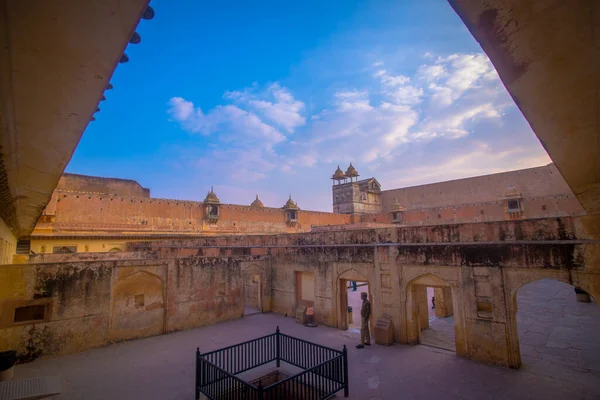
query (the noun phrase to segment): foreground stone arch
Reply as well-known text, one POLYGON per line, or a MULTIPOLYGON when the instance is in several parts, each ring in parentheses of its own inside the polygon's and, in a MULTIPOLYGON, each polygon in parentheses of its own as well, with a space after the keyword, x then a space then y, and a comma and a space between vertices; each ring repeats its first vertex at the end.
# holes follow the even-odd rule
POLYGON ((161 334, 165 332, 165 298, 163 281, 159 276, 147 271, 140 270, 118 278, 113 287, 110 319, 109 340, 116 341, 133 339, 161 334))
POLYGON ((573 277, 571 272, 567 270, 542 270, 532 274, 525 271, 512 271, 511 281, 505 289, 508 293, 506 306, 507 314, 507 342, 509 367, 517 369, 522 366, 521 352, 519 334, 517 319, 518 305, 517 298, 519 290, 533 283, 545 280, 553 280, 568 285, 574 289, 577 288, 586 291, 590 296, 596 300, 598 299, 593 290, 593 284, 592 279, 577 279, 577 283, 573 282, 573 277))
POLYGON ((406 339, 402 341, 409 344, 417 344, 421 342, 421 338, 422 324, 428 320, 428 307, 426 293, 426 287, 441 288, 450 288, 452 295, 452 301, 454 312, 454 321, 456 352, 458 356, 468 357, 467 332, 463 307, 463 292, 461 286, 454 282, 450 282, 433 272, 426 272, 412 279, 406 284, 405 291, 406 295, 405 310, 405 320, 403 326, 399 329, 403 329, 406 339))

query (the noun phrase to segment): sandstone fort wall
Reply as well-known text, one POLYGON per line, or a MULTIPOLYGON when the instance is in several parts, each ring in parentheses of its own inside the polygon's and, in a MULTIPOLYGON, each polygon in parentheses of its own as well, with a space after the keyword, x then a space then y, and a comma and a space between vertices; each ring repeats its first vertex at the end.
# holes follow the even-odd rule
POLYGON ((64 173, 59 180, 56 190, 64 190, 84 192, 93 192, 118 195, 123 196, 150 197, 150 189, 144 188, 136 181, 128 179, 98 177, 67 173, 64 173))
POLYGON ((418 310, 423 309, 421 292, 426 286, 444 289, 453 305, 455 319, 457 354, 467 358, 516 367, 520 364, 514 297, 520 286, 537 279, 554 278, 578 287, 596 297, 600 296, 600 244, 591 241, 579 216, 538 220, 511 221, 435 226, 395 227, 357 231, 342 231, 268 235, 220 236, 132 243, 125 253, 50 254, 31 256, 28 265, 6 265, 0 267, 0 288, 4 296, 0 304, 0 344, 19 350, 24 360, 51 355, 71 353, 117 341, 155 335, 241 317, 245 298, 244 289, 249 287, 260 296, 252 304, 263 310, 293 317, 297 304, 314 304, 316 322, 341 329, 347 326, 344 295, 347 280, 363 280, 369 283, 374 320, 386 313, 392 320, 395 340, 401 343, 418 343, 422 321, 418 310), (42 320, 14 322, 15 308, 37 305, 47 307, 42 320))
POLYGON ((523 198, 545 197, 551 195, 573 195, 571 190, 562 177, 554 164, 545 166, 461 179, 397 189, 387 190, 382 191, 382 199, 383 211, 389 211, 395 199, 408 210, 439 207, 454 206, 465 204, 497 201, 504 198, 506 189, 512 186, 522 193, 523 198))
POLYGON ((223 204, 219 205, 219 220, 211 224, 205 218, 205 205, 201 202, 154 198, 132 197, 92 193, 56 191, 45 213, 53 218, 47 222, 41 220, 36 228, 39 233, 50 227, 52 234, 58 235, 62 232, 89 232, 98 235, 111 232, 164 233, 187 233, 191 234, 206 233, 272 233, 308 231, 312 225, 344 224, 350 223, 352 216, 303 210, 298 211, 297 220, 294 224, 288 224, 286 211, 279 208, 260 208, 247 206, 223 204))

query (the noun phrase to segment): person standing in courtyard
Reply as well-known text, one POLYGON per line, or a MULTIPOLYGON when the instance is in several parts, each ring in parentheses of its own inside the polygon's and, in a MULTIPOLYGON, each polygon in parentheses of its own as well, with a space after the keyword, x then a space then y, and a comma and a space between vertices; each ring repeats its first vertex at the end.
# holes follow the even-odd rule
POLYGON ((367 298, 367 293, 362 291, 361 296, 362 301, 361 314, 361 343, 358 345, 356 345, 356 348, 364 348, 364 345, 370 345, 370 340, 369 321, 371 313, 371 306, 369 301, 367 298))

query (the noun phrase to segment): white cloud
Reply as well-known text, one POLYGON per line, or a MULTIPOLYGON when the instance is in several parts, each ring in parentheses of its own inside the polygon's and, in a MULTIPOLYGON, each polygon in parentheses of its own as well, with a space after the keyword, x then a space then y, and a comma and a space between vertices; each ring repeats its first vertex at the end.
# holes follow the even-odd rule
POLYGON ((357 90, 352 90, 348 91, 336 92, 334 95, 335 98, 340 99, 364 99, 368 97, 368 92, 365 90, 361 91, 357 90))
POLYGON ((432 103, 442 106, 448 106, 463 95, 468 90, 480 87, 489 82, 499 82, 499 78, 489 59, 483 53, 469 54, 460 54, 456 53, 446 57, 438 57, 434 63, 420 66, 417 72, 417 76, 429 84, 428 87, 433 94, 432 103))
POLYGON ((171 107, 169 112, 170 112, 174 119, 180 121, 184 121, 191 117, 194 111, 194 107, 193 103, 186 100, 180 97, 174 97, 168 102, 171 107))
POLYGON ((403 85, 409 82, 410 82, 410 78, 402 75, 392 76, 394 75, 388 75, 384 73, 385 74, 381 75, 381 80, 383 84, 390 86, 396 86, 403 85))
POLYGON ((397 103, 406 105, 417 104, 421 102, 424 93, 422 88, 418 88, 411 85, 407 85, 395 89, 395 90, 387 92, 388 96, 389 96, 397 103))
POLYGON ((447 137, 453 139, 457 139, 468 135, 470 133, 465 129, 465 125, 470 122, 473 122, 479 118, 495 119, 501 117, 500 113, 491 102, 485 104, 477 105, 469 108, 465 108, 457 112, 450 113, 440 118, 426 118, 421 128, 422 130, 417 133, 416 138, 426 138, 447 137))
POLYGON ((283 87, 278 83, 272 83, 263 93, 256 93, 256 86, 241 91, 226 92, 224 97, 237 101, 242 104, 251 108, 265 119, 291 133, 298 127, 304 125, 306 120, 302 113, 305 107, 304 103, 295 99, 291 94, 288 89, 283 87))
MULTIPOLYGON (((229 185, 239 185, 245 188, 260 187, 312 190, 312 183, 328 179, 338 163, 342 167, 353 161, 363 176, 373 174, 388 188, 495 172, 544 164, 549 160, 540 145, 517 146, 519 134, 506 124, 506 111, 516 109, 485 54, 454 54, 440 58, 430 54, 424 57, 424 63, 409 74, 407 69, 400 71, 388 64, 382 69, 383 62, 377 62, 362 72, 365 79, 361 85, 349 86, 347 81, 333 81, 330 87, 344 87, 316 104, 312 97, 308 107, 299 95, 278 83, 267 85, 254 84, 244 89, 224 93, 225 102, 205 112, 188 100, 175 96, 169 103, 169 115, 187 131, 206 135, 213 146, 202 158, 190 156, 190 164, 207 176, 219 176, 229 185), (470 146, 466 152, 461 146, 470 146), (293 133, 293 141, 287 140, 293 133)), ((318 196, 310 195, 304 200, 314 205, 318 196)), ((533 136, 526 125, 521 131, 533 136)), ((329 203, 319 209, 331 210, 329 203)))
POLYGON ((423 79, 430 82, 446 76, 447 72, 446 67, 443 65, 436 64, 438 65, 421 65, 417 71, 417 75, 419 79, 423 79))
POLYGON ((169 101, 170 108, 168 111, 171 116, 181 124, 184 129, 190 132, 206 135, 219 132, 223 141, 233 141, 240 137, 254 137, 262 139, 268 144, 274 144, 285 140, 285 136, 276 129, 265 123, 255 114, 241 109, 233 105, 218 106, 211 110, 206 115, 198 106, 196 109, 192 103, 180 97, 174 97, 169 101))

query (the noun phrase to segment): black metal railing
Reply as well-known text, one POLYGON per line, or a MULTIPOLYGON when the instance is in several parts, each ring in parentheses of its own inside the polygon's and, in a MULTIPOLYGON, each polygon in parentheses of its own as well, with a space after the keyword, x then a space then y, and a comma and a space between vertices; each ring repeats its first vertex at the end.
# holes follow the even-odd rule
POLYGON ((344 388, 344 397, 348 397, 348 368, 346 347, 341 351, 316 344, 281 333, 277 326, 276 333, 203 354, 197 348, 196 357, 196 400, 201 393, 211 399, 241 399, 260 400, 285 398, 290 399, 325 399, 344 388), (273 361, 279 366, 282 361, 303 369, 300 373, 264 387, 260 381, 257 385, 246 382, 235 375, 273 361))
POLYGON ((237 374, 273 361, 277 360, 277 354, 276 350, 278 333, 276 333, 227 347, 200 355, 207 361, 231 374, 237 374))

